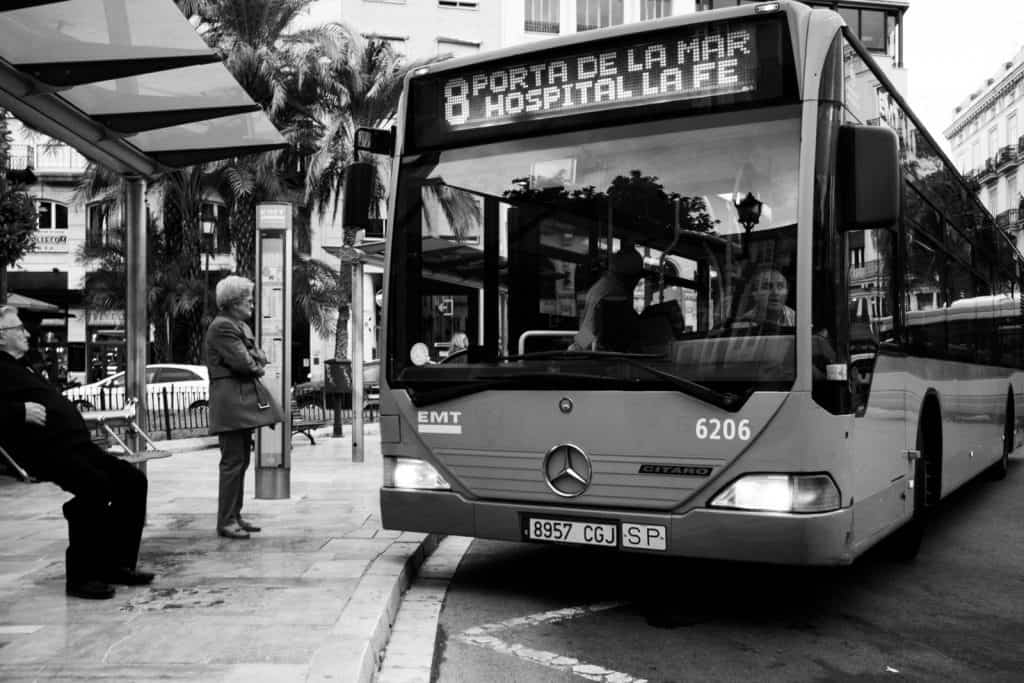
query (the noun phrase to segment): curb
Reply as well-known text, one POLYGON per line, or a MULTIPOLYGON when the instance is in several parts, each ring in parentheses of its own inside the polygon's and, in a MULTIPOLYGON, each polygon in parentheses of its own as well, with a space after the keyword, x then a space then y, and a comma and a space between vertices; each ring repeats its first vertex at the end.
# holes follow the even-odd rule
POLYGON ((310 660, 306 681, 313 682, 371 683, 378 668, 393 627, 403 594, 423 563, 439 545, 443 535, 405 532, 388 549, 374 560, 360 580, 350 600, 345 606, 330 633, 329 640, 319 647, 310 660))

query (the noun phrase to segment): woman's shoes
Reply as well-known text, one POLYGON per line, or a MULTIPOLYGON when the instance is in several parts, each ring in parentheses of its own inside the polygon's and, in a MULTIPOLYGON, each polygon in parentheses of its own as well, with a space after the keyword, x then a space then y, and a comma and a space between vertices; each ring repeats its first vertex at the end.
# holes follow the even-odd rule
POLYGON ((247 532, 260 532, 262 528, 247 521, 239 517, 236 521, 238 526, 242 529, 247 532))
POLYGON ((250 534, 240 525, 236 523, 225 527, 218 528, 217 533, 222 537, 234 539, 250 539, 250 534))

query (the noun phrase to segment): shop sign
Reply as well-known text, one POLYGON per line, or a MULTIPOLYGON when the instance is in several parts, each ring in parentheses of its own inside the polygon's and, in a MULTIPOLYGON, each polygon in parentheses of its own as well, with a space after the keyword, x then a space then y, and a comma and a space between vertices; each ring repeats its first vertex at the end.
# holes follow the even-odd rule
POLYGON ((95 310, 86 310, 87 324, 97 326, 113 326, 124 327, 124 312, 119 310, 109 310, 105 311, 95 310))
POLYGON ((35 244, 34 252, 57 253, 66 253, 69 251, 68 246, 68 241, 67 230, 39 229, 34 232, 35 244))

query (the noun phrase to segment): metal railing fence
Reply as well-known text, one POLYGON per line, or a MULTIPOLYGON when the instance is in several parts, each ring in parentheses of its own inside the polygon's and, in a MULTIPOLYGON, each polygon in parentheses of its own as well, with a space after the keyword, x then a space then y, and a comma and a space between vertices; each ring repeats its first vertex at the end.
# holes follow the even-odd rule
MULTIPOLYGON (((207 435, 209 424, 207 392, 174 390, 164 387, 148 394, 145 422, 147 433, 155 440, 207 435)), ((332 424, 334 417, 332 406, 337 403, 334 397, 327 395, 322 390, 304 394, 283 409, 304 424, 332 424)), ((73 400, 81 410, 119 410, 125 406, 124 390, 110 390, 102 388, 98 391, 85 394, 79 393, 73 400)), ((375 422, 379 419, 379 405, 373 400, 364 403, 364 421, 375 422)), ((351 395, 342 396, 341 419, 343 423, 352 424, 351 395)))

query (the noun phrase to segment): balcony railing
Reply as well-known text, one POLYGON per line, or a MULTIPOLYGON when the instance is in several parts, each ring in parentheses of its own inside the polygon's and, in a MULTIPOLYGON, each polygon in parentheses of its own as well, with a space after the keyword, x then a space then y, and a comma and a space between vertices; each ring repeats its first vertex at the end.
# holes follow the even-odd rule
POLYGON ((16 170, 22 170, 34 166, 34 151, 32 145, 18 144, 12 144, 10 148, 7 159, 6 168, 16 170))
POLYGON ((60 144, 37 146, 25 144, 13 144, 10 149, 7 167, 11 169, 22 169, 31 168, 37 173, 79 173, 84 172, 88 161, 79 153, 68 145, 60 144))
POLYGON ((1018 209, 1012 209, 1001 212, 995 216, 996 226, 1002 228, 1006 228, 1015 225, 1018 221, 1018 209))
POLYGON ((524 23, 524 29, 528 32, 533 32, 555 34, 557 35, 560 31, 560 23, 557 21, 548 21, 527 19, 524 23))
POLYGON ((35 163, 34 170, 38 173, 79 173, 85 171, 87 164, 86 158, 69 146, 61 144, 55 145, 40 146, 35 148, 35 163))
POLYGON ((851 267, 849 273, 849 278, 851 282, 856 283, 866 280, 875 280, 885 275, 884 264, 881 260, 866 261, 863 265, 851 267))

